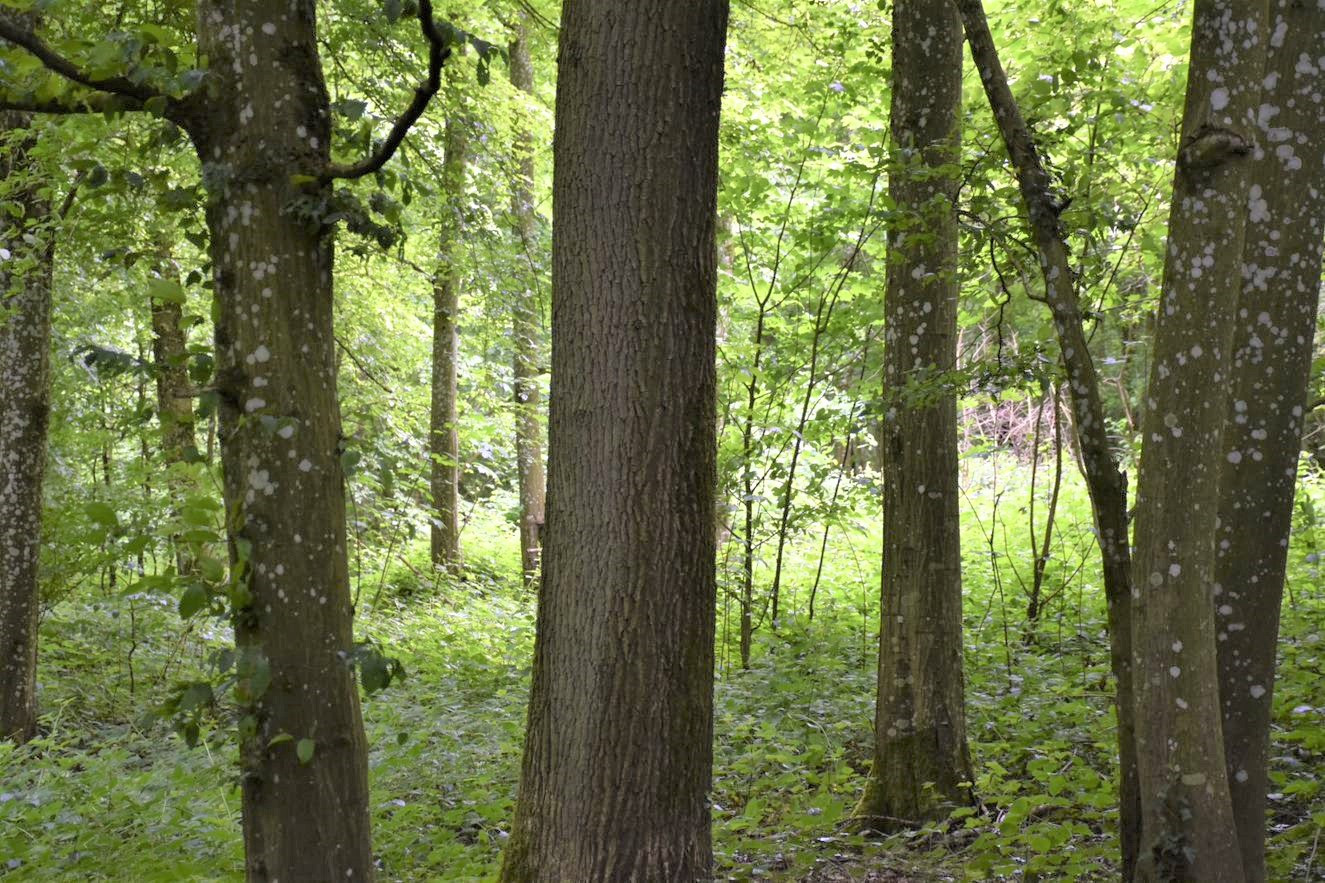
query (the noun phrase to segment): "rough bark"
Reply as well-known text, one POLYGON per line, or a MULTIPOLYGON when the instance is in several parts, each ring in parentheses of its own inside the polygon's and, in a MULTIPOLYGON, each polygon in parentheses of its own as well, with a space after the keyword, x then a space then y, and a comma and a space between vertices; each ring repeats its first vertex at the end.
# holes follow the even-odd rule
POLYGON ((202 110, 188 120, 209 190, 208 222, 217 312, 215 335, 224 493, 236 580, 234 627, 242 665, 251 673, 240 685, 252 695, 242 724, 242 801, 247 874, 252 881, 372 880, 365 741, 354 677, 344 658, 352 647, 352 615, 346 555, 344 484, 333 325, 332 232, 318 217, 330 189, 323 184, 298 185, 296 175, 315 176, 329 165, 330 108, 317 53, 314 0, 202 0, 198 7, 199 43, 215 82, 202 110), (283 734, 316 743, 312 761, 300 763, 293 741, 271 743, 283 734))
POLYGON ((1234 329, 1231 393, 1224 432, 1214 592, 1224 747, 1243 870, 1248 881, 1265 881, 1267 761, 1279 619, 1319 294, 1325 227, 1325 104, 1318 99, 1325 90, 1325 69, 1316 64, 1301 65, 1300 59, 1318 53, 1325 28, 1325 6, 1278 0, 1271 5, 1269 57, 1257 121, 1258 148, 1252 160, 1249 220, 1243 252, 1242 289, 1234 329))
POLYGON ((0 112, 0 138, 6 141, 0 160, 4 183, 4 201, 18 210, 18 214, 0 213, 0 738, 23 742, 35 735, 37 720, 35 684, 39 603, 38 567, 42 524, 42 496, 50 405, 50 348, 53 233, 49 228, 51 205, 41 195, 28 153, 36 139, 26 131, 30 121, 26 115, 0 112), (36 238, 25 242, 25 234, 36 238))
MULTIPOLYGON (((512 195, 512 205, 518 234, 530 264, 528 272, 519 275, 527 283, 517 289, 512 305, 512 322, 517 464, 520 505, 520 534, 522 571, 527 584, 533 580, 538 570, 542 544, 541 532, 545 519, 546 478, 543 458, 542 427, 539 411, 541 394, 539 379, 543 345, 543 332, 536 285, 537 223, 534 201, 534 144, 528 121, 523 115, 516 143, 517 166, 512 195)), ((534 90, 534 74, 527 36, 527 16, 522 13, 510 51, 510 77, 513 87, 531 97, 534 90)))
POLYGON ((714 520, 717 138, 727 6, 726 0, 664 1, 568 0, 563 9, 554 157, 553 334, 548 523, 525 754, 514 828, 502 869, 502 880, 690 880, 707 878, 712 861, 708 795, 712 758, 715 574, 714 520))
POLYGON ((433 280, 434 316, 430 437, 432 514, 431 521, 431 553, 433 566, 444 569, 455 569, 460 563, 459 479, 460 469, 457 423, 457 369, 459 356, 458 313, 460 275, 457 259, 463 227, 464 186, 468 147, 466 121, 453 115, 446 123, 442 183, 446 204, 440 227, 436 273, 433 280))
POLYGON ((962 602, 956 396, 951 388, 919 398, 907 384, 933 383, 955 367, 959 288, 958 277, 957 179, 947 171, 960 153, 962 24, 950 0, 898 0, 893 10, 893 77, 891 125, 895 145, 890 197, 904 217, 889 230, 885 312, 883 486, 884 528, 881 624, 873 765, 857 813, 862 824, 882 830, 946 818, 953 807, 971 803, 972 768, 966 733, 962 655, 962 602))
POLYGON ((1128 542, 1127 479, 1110 444, 1098 377, 1084 329, 1068 248, 1060 226, 1049 178, 1042 165, 1030 131, 1013 96, 993 42, 980 0, 957 0, 974 60, 1017 177, 1045 281, 1045 299, 1053 318, 1071 402, 1071 411, 1100 549, 1110 637, 1111 666, 1117 685, 1116 715, 1120 770, 1120 814, 1119 831, 1123 876, 1130 879, 1140 844, 1140 797, 1137 769, 1132 665, 1131 556, 1128 542))
POLYGON ((1215 551, 1225 411, 1248 206, 1249 154, 1257 140, 1254 129, 1266 56, 1266 0, 1196 0, 1189 74, 1149 386, 1141 420, 1143 442, 1136 508, 1133 631, 1138 763, 1142 808, 1142 842, 1136 873, 1137 880, 1241 881, 1244 877, 1234 824, 1221 730, 1214 619, 1215 551))

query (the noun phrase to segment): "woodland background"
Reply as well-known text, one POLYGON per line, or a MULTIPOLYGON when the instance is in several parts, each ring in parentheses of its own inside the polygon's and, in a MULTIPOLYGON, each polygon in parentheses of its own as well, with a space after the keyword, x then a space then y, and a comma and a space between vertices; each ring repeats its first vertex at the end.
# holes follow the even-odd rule
MULTIPOLYGON (((740 0, 732 4, 722 113, 718 253, 718 664, 713 815, 718 874, 735 879, 857 879, 867 871, 913 877, 1108 878, 1117 854, 1113 698, 1098 552, 1070 428, 1056 342, 1018 192, 977 77, 966 66, 961 157, 960 414, 966 701, 979 810, 881 840, 851 833, 848 822, 870 763, 878 638, 881 531, 879 465, 890 53, 888 3, 740 0)), ((457 879, 495 874, 510 829, 524 728, 536 604, 521 563, 517 387, 547 385, 551 155, 557 9, 461 1, 438 11, 472 38, 446 65, 439 95, 385 168, 335 189, 342 230, 335 276, 335 318, 355 623, 368 738, 374 841, 383 880, 457 879), (435 453, 429 442, 435 366, 435 295, 449 285, 455 296, 456 453, 435 453), (434 463, 457 467, 457 556, 434 568, 434 463), (512 83, 515 21, 523 21, 533 80, 512 83), (511 203, 530 169, 532 215, 511 203), (531 321, 523 339, 511 326, 521 311, 531 321)), ((0 741, 0 875, 29 879, 233 879, 243 874, 232 708, 197 686, 218 683, 217 659, 233 643, 220 601, 175 573, 180 539, 216 550, 190 567, 223 569, 224 535, 212 376, 214 318, 199 166, 178 126, 153 114, 38 117, 29 154, 66 203, 55 248, 50 431, 41 563, 40 734, 25 747, 0 741), (173 442, 158 389, 163 321, 182 332, 172 366, 196 389, 192 444, 173 442)), ((1134 473, 1187 65, 1191 5, 1153 0, 1008 2, 988 8, 1014 91, 1038 139, 1062 206, 1113 439, 1134 473)), ((1325 420, 1310 412, 1293 521, 1271 754, 1271 878, 1325 879, 1325 703, 1322 676, 1325 420)), ((338 151, 370 151, 426 66, 414 24, 398 0, 320 2, 320 41, 338 151)), ((193 14, 181 0, 90 6, 67 0, 42 7, 64 41, 108 69, 142 53, 186 57, 176 25, 193 14)), ((1311 374, 1316 397, 1325 397, 1325 352, 1311 374)), ((4 52, 6 78, 23 73, 19 52, 4 52)))

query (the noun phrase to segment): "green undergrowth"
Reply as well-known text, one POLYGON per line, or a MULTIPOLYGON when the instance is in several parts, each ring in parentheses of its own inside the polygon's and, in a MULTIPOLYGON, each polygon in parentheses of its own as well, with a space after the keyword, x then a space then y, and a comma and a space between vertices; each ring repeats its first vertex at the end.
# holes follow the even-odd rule
MULTIPOLYGON (((988 515, 1000 485, 976 474, 969 483, 965 551, 968 722, 979 805, 920 831, 875 839, 851 833, 851 815, 871 758, 877 606, 877 532, 865 517, 831 542, 812 621, 808 615, 808 591, 817 569, 818 536, 796 545, 787 573, 789 601, 777 628, 761 622, 749 671, 739 667, 730 607, 720 603, 713 809, 718 872, 723 879, 844 880, 887 871, 915 879, 1113 879, 1116 848, 1112 686, 1098 577, 1076 536, 1089 515, 1083 498, 1069 493, 1059 514, 1065 530, 1048 572, 1054 596, 1033 629, 1025 623, 1026 511, 1005 494, 996 520, 988 515)), ((16 880, 240 880, 242 864, 234 754, 224 713, 191 751, 164 723, 143 721, 143 714, 177 682, 202 671, 209 650, 226 642, 225 630, 208 620, 181 627, 172 597, 94 594, 90 600, 62 602, 42 623, 43 736, 24 749, 0 743, 0 876, 16 880)), ((464 578, 439 582, 423 576, 425 552, 418 543, 393 561, 362 563, 360 632, 400 659, 409 677, 366 700, 375 842, 382 881, 484 879, 495 875, 512 813, 523 733, 533 631, 533 598, 509 578, 514 561, 499 530, 475 531, 464 578)), ((1301 507, 1292 555, 1276 707, 1269 851, 1273 879, 1319 879, 1320 841, 1325 819, 1325 707, 1321 695, 1325 595, 1317 554, 1314 509, 1301 507)))

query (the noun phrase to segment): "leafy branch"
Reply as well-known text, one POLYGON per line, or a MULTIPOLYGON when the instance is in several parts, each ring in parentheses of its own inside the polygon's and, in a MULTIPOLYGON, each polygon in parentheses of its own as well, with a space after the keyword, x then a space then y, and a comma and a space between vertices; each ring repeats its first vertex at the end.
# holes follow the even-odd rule
POLYGON ((371 156, 351 165, 332 164, 319 178, 323 184, 335 179, 356 179, 379 171, 393 156, 408 132, 423 114, 431 100, 441 88, 441 69, 451 55, 455 30, 449 25, 439 26, 433 17, 432 0, 419 0, 417 14, 421 30, 429 45, 428 73, 426 79, 416 88, 411 102, 393 125, 385 140, 371 156))
MULTIPOLYGON (((98 93, 84 100, 91 102, 102 102, 114 96, 129 99, 141 106, 152 100, 168 101, 169 97, 144 83, 136 82, 125 76, 97 77, 90 74, 54 50, 31 30, 20 25, 7 16, 0 15, 0 39, 26 50, 49 71, 73 83, 98 93)), ((5 109, 53 113, 82 113, 80 105, 49 101, 24 103, 5 100, 0 102, 5 109)), ((89 109, 104 109, 90 106, 89 109)))

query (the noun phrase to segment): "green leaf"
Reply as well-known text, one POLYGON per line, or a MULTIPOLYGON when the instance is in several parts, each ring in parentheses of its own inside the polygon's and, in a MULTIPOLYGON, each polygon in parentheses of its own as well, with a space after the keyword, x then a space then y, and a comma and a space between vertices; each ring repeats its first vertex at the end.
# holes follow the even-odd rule
POLYGON ((105 502, 97 501, 92 501, 84 505, 84 512, 97 524, 109 529, 114 529, 119 526, 118 519, 115 509, 105 502))
POLYGON ((180 711, 188 711, 208 705, 213 701, 214 695, 212 687, 208 682, 198 682, 190 685, 181 694, 178 706, 180 711))
POLYGON ((251 648, 245 648, 240 651, 236 672, 240 680, 235 687, 236 699, 241 703, 255 702, 264 695, 271 682, 270 662, 258 650, 251 648))
POLYGON ((211 556, 200 556, 196 562, 200 575, 205 579, 214 583, 219 583, 224 579, 226 569, 224 563, 218 559, 211 556))
POLYGON ((175 279, 153 278, 148 280, 148 292, 151 299, 163 303, 185 304, 186 296, 183 286, 175 279))
POLYGON ((315 749, 315 742, 311 739, 305 738, 298 741, 296 745, 296 754, 301 764, 308 764, 313 757, 315 749))
POLYGON ((343 99, 332 104, 333 109, 348 120, 352 122, 358 121, 366 111, 368 105, 365 101, 354 99, 343 99))
POLYGON ((180 617, 186 621, 207 607, 209 602, 209 594, 203 586, 198 584, 192 584, 185 589, 180 598, 178 608, 180 617))

